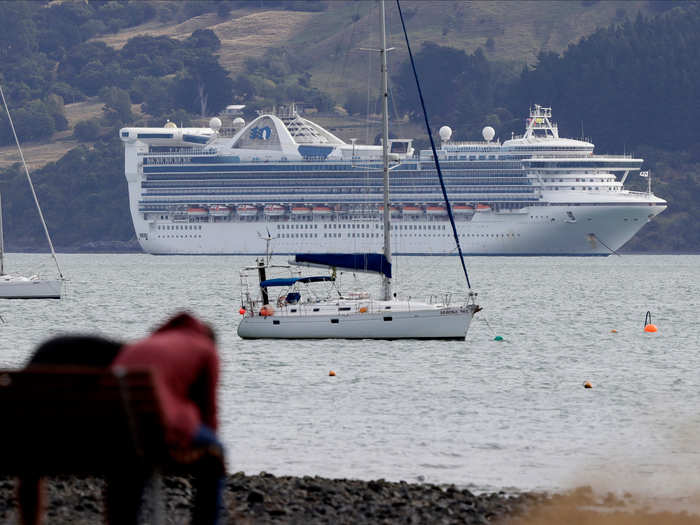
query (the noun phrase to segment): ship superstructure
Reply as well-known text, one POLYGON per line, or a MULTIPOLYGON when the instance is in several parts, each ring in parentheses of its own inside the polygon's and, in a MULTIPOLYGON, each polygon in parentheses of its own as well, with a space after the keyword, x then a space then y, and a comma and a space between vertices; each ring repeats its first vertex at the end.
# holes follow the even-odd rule
MULTIPOLYGON (((382 146, 348 143, 301 115, 292 107, 261 115, 246 125, 239 117, 226 129, 217 117, 205 128, 179 128, 170 122, 161 128, 124 128, 119 131, 125 146, 125 171, 129 189, 130 207, 137 237, 145 252, 157 254, 259 254, 265 251, 264 235, 276 237, 273 247, 275 253, 380 251, 383 244, 382 146)), ((596 155, 590 142, 559 137, 558 129, 551 119, 551 109, 535 105, 530 111, 524 134, 500 143, 488 127, 483 130, 484 142, 453 142, 447 125, 440 129, 441 145, 438 153, 464 253, 491 255, 608 255, 628 241, 644 224, 666 208, 666 202, 649 192, 635 192, 624 189, 626 177, 640 170, 643 160, 627 155, 596 155)), ((391 240, 396 254, 452 254, 456 250, 430 150, 414 154, 411 139, 394 139, 390 141, 391 162, 391 240)))

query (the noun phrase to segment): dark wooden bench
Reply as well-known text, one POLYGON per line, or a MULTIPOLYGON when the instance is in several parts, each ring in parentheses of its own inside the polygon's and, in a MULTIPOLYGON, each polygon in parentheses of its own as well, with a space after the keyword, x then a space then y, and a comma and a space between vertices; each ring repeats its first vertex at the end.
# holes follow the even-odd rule
POLYGON ((0 473, 25 479, 61 475, 85 475, 105 477, 129 469, 183 475, 205 462, 224 472, 223 458, 213 456, 211 450, 172 450, 166 445, 161 407, 151 370, 116 370, 61 366, 36 366, 21 370, 0 370, 0 473))

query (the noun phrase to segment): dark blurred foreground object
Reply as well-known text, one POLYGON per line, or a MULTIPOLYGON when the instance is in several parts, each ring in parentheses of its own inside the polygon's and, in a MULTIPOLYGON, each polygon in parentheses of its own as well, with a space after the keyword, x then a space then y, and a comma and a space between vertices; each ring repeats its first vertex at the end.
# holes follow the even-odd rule
MULTIPOLYGON (((18 497, 22 524, 40 524, 43 511, 41 480, 44 476, 67 475, 92 475, 106 478, 106 522, 119 525, 137 523, 144 483, 150 478, 155 479, 154 523, 161 523, 158 488, 161 473, 192 475, 203 482, 197 492, 193 513, 193 523, 216 523, 218 512, 216 505, 218 484, 225 472, 223 450, 212 430, 209 434, 198 426, 195 435, 174 444, 164 405, 174 406, 167 382, 155 362, 148 366, 119 365, 115 357, 126 348, 159 349, 158 339, 174 346, 206 345, 192 331, 193 326, 203 325, 186 314, 181 314, 159 329, 149 338, 127 346, 100 338, 74 336, 54 339, 39 347, 27 367, 20 371, 0 370, 0 410, 4 428, 0 435, 0 474, 16 476, 20 479, 18 497), (155 345, 146 344, 158 335, 155 345)), ((205 335, 214 349, 211 329, 205 335)))

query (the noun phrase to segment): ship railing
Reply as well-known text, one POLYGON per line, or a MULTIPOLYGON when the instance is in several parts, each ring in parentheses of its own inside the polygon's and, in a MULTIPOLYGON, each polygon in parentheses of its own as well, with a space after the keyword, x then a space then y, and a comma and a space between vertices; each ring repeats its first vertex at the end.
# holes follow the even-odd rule
POLYGON ((470 294, 447 291, 440 291, 427 296, 425 302, 430 305, 446 307, 453 306, 459 306, 466 305, 470 299, 470 294))

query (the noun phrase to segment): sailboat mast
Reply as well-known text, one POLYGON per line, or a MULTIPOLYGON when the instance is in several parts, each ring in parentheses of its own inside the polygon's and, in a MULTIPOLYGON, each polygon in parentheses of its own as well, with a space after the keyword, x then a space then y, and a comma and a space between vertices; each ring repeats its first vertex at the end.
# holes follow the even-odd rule
MULTIPOLYGON (((383 226, 384 234, 384 255, 387 261, 390 265, 392 258, 390 237, 391 239, 390 220, 389 195, 389 170, 388 153, 389 143, 388 120, 388 81, 387 58, 386 30, 385 7, 384 0, 381 0, 381 26, 382 46, 380 51, 381 55, 382 99, 382 115, 383 171, 384 199, 383 203, 384 217, 384 222, 383 226)), ((390 300, 392 295, 391 290, 391 279, 384 275, 383 282, 383 288, 384 300, 390 300)))
POLYGON ((0 94, 3 104, 5 107, 10 125, 17 145, 22 162, 26 175, 43 227, 50 249, 53 258, 60 278, 63 279, 63 277, 47 227, 42 211, 39 204, 38 200, 27 166, 15 129, 4 94, 1 85, 0 87, 0 94))
POLYGON ((0 276, 4 275, 4 243, 3 232, 2 213, 1 196, 0 199, 0 276))

